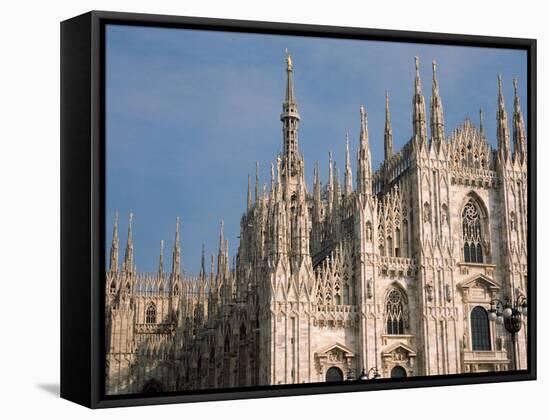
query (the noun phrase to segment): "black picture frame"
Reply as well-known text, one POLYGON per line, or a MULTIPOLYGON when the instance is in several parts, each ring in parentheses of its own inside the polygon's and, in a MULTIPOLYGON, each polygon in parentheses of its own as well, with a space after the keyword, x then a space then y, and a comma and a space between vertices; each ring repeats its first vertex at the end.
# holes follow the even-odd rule
POLYGON ((61 22, 61 397, 92 408, 142 405, 345 392, 531 380, 536 379, 536 266, 536 128, 536 40, 510 38, 310 25, 95 11, 61 22), (104 29, 108 23, 157 27, 186 28, 220 31, 373 40, 515 49, 526 50, 528 63, 527 102, 529 203, 528 260, 529 281, 528 370, 492 373, 412 377, 399 380, 380 379, 374 382, 351 381, 334 384, 325 383, 267 386, 170 393, 106 396, 104 390, 104 376, 105 360, 104 337, 105 197, 105 102, 104 29))

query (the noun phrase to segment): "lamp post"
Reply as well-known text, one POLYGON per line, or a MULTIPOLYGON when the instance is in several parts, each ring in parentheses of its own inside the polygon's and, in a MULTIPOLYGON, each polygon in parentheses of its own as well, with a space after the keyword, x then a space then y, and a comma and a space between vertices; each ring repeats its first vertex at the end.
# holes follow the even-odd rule
POLYGON ((348 369, 345 380, 348 381, 352 381, 357 380, 362 381, 373 380, 378 378, 381 376, 378 371, 378 370, 375 366, 367 371, 366 371, 364 367, 359 374, 357 378, 355 378, 353 371, 351 368, 348 369))
POLYGON ((491 307, 489 311, 489 320, 504 326, 511 336, 512 346, 512 353, 513 370, 517 370, 517 362, 516 358, 517 346, 517 333, 521 330, 522 324, 522 317, 527 316, 528 310, 527 299, 523 294, 519 294, 514 302, 510 303, 510 300, 507 296, 504 303, 498 299, 491 300, 491 307))
POLYGON ((380 377, 381 376, 378 371, 377 367, 373 367, 367 371, 363 368, 359 376, 359 379, 363 381, 376 379, 380 377))

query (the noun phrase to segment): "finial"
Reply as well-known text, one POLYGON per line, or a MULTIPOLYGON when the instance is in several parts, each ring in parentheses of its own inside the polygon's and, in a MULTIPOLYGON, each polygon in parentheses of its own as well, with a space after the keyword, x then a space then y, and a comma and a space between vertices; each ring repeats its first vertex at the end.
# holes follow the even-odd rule
POLYGON ((164 257, 164 241, 162 240, 160 240, 160 248, 159 267, 159 272, 162 276, 162 274, 164 271, 163 263, 164 257))
POLYGON ((175 246, 179 247, 180 233, 180 218, 178 215, 176 218, 176 237, 175 242, 176 240, 175 246))
POLYGON ((292 67, 293 65, 292 60, 287 48, 285 48, 286 60, 287 67, 287 71, 292 71, 292 67))
POLYGON ((432 68, 434 76, 435 76, 436 70, 436 62, 434 59, 432 62, 432 68))
POLYGON ((259 198, 259 163, 260 162, 256 161, 256 169, 255 188, 255 201, 258 202, 259 198))
POLYGON ((133 229, 133 214, 131 211, 129 214, 128 231, 128 237, 130 243, 132 239, 133 229))
POLYGON ((364 106, 362 104, 360 107, 361 126, 361 128, 362 133, 365 129, 366 123, 366 111, 364 106))
POLYGON ((248 174, 247 194, 247 210, 250 210, 252 206, 252 199, 250 183, 250 174, 248 174))
POLYGON ((501 73, 498 74, 498 78, 499 92, 503 91, 502 90, 502 78, 501 73))
POLYGON ((415 67, 417 75, 418 75, 419 71, 419 57, 417 56, 415 56, 415 67))
POLYGON ((117 210, 115 213, 114 223, 117 227, 118 225, 119 214, 117 210))
POLYGON ((205 245, 203 242, 202 246, 201 259, 201 275, 204 277, 206 277, 205 264, 205 245))
POLYGON ((517 77, 516 77, 514 78, 513 78, 514 94, 517 98, 517 77))
POLYGON ((484 133, 483 116, 483 112, 481 108, 479 110, 479 115, 480 123, 479 121, 480 129, 480 133, 482 134, 484 133))

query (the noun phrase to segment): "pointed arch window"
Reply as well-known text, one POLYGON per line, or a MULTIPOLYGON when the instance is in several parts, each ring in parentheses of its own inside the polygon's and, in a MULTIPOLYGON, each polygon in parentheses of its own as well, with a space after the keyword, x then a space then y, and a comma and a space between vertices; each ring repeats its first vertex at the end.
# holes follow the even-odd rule
POLYGON ((386 249, 387 247, 388 256, 392 257, 393 247, 393 240, 391 236, 387 236, 386 242, 387 244, 386 249))
POLYGON ((156 323, 156 314, 157 316, 156 310, 156 306, 151 302, 148 306, 146 312, 146 322, 147 324, 151 324, 156 323))
POLYGON ((397 335, 405 334, 405 327, 407 315, 406 302, 404 295, 397 289, 393 288, 388 294, 386 298, 385 309, 385 315, 387 326, 386 334, 397 335))
POLYGON ((247 338, 247 334, 246 327, 244 323, 242 323, 240 327, 239 336, 240 341, 245 341, 247 338))
POLYGON ((472 310, 470 317, 471 323, 471 328, 472 350, 475 351, 491 351, 490 335, 489 322, 487 311, 483 307, 477 306, 472 310))
POLYGON ((395 232, 396 236, 395 251, 395 257, 400 257, 401 255, 400 246, 401 248, 401 231, 399 227, 397 227, 395 232))
POLYGON ((110 285, 110 293, 113 294, 116 292, 116 285, 114 280, 113 280, 110 285))
POLYGON ((482 245, 483 241, 482 232, 482 225, 481 212, 472 198, 465 205, 462 212, 463 242, 464 262, 471 263, 483 263, 483 252, 482 245))
POLYGON ((230 351, 230 342, 229 335, 228 333, 225 337, 224 342, 224 351, 225 353, 229 353, 230 351))

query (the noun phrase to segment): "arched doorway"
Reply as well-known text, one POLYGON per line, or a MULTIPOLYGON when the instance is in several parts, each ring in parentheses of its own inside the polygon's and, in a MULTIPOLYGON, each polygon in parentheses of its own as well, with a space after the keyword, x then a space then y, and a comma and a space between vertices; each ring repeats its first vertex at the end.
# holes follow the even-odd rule
POLYGON ((158 381, 154 379, 152 379, 145 383, 145 384, 142 390, 142 394, 143 393, 162 392, 163 390, 162 384, 158 381))
POLYGON ((395 366, 391 371, 391 378, 403 378, 407 376, 406 370, 403 367, 399 366, 395 366))
POLYGON ((328 369, 326 373, 326 382, 336 382, 343 381, 343 373, 341 369, 333 366, 328 369))

